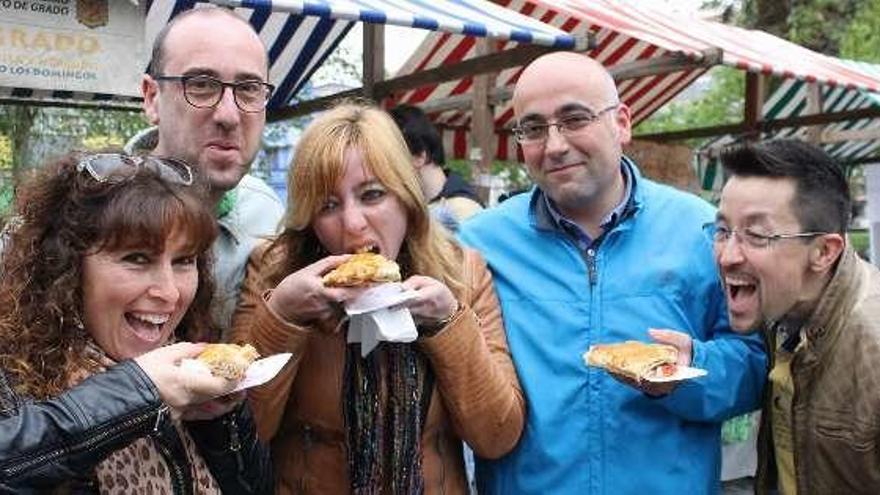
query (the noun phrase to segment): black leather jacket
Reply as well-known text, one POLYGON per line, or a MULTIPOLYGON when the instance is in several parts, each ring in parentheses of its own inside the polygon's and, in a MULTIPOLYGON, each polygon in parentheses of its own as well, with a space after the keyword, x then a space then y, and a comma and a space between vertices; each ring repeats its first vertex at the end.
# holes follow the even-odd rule
MULTIPOLYGON (((125 361, 84 381, 56 398, 40 402, 25 402, 15 394, 0 371, 0 493, 51 493, 57 491, 68 493, 97 493, 98 488, 92 469, 109 454, 144 436, 151 436, 169 468, 176 494, 191 494, 193 486, 190 467, 182 443, 170 419, 168 407, 163 404, 154 385, 134 361, 125 361)), ((196 421, 184 423, 223 492, 234 494, 271 494, 274 488, 268 448, 257 440, 250 409, 243 406, 222 417, 209 421, 196 421)))

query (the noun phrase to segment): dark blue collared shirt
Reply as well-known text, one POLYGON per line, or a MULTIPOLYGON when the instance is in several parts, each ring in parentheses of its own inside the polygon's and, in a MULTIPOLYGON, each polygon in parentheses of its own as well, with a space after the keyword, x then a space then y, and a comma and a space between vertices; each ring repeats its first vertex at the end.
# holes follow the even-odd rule
MULTIPOLYGON (((544 208, 538 208, 538 215, 544 216, 546 220, 558 230, 570 237, 577 245, 581 251, 585 251, 595 244, 596 239, 591 238, 589 234, 576 223, 562 214, 549 196, 540 190, 543 200, 544 208)), ((627 158, 623 157, 621 161, 621 171, 624 181, 625 190, 620 202, 607 214, 600 224, 604 234, 617 224, 627 211, 631 203, 635 186, 635 176, 630 167, 632 166, 627 158)))

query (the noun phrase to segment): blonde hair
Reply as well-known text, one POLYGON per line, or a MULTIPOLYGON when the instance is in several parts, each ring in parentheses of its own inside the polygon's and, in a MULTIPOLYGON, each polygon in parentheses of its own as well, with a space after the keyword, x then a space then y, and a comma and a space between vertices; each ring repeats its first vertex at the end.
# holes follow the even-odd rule
POLYGON ((384 187, 400 201, 407 215, 407 233, 398 260, 406 275, 417 274, 433 277, 445 283, 460 298, 464 285, 462 279, 463 252, 445 229, 431 217, 405 142, 397 126, 387 113, 371 105, 358 102, 343 102, 322 115, 307 128, 298 145, 288 179, 288 208, 284 221, 285 229, 267 252, 281 255, 284 260, 269 272, 269 282, 276 284, 288 274, 326 255, 312 229, 312 222, 345 173, 345 153, 352 148, 359 150, 367 168, 384 187))

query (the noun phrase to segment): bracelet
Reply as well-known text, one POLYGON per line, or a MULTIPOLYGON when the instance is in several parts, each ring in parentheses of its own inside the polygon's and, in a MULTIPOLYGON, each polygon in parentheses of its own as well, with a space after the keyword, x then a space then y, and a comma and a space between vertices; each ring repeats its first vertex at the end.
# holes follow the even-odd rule
POLYGON ((452 322, 458 315, 463 306, 457 301, 456 304, 456 308, 450 315, 440 320, 422 324, 419 328, 419 337, 433 337, 452 322))

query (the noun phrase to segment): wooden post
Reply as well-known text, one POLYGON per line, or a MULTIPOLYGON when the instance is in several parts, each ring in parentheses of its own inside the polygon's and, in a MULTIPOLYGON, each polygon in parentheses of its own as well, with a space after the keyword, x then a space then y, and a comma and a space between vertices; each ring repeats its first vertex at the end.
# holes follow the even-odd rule
POLYGON ((759 73, 746 72, 745 104, 744 107, 744 123, 748 140, 755 140, 760 138, 763 117, 762 112, 766 91, 766 77, 759 73))
MULTIPOLYGON (((807 99, 806 100, 806 115, 814 115, 821 114, 823 106, 821 88, 816 82, 811 83, 807 83, 806 90, 807 99)), ((811 143, 818 144, 822 141, 823 136, 824 126, 820 125, 806 127, 806 140, 811 143)))
POLYGON ((376 94, 375 87, 377 83, 385 79, 384 68, 385 70, 384 43, 384 24, 363 23, 363 96, 377 102, 386 95, 380 95, 376 94))
MULTIPOLYGON (((483 201, 488 203, 491 187, 490 167, 494 157, 494 112, 489 100, 489 95, 495 85, 495 75, 490 73, 473 76, 473 88, 470 149, 469 156, 473 168, 473 175, 476 181, 478 193, 483 201)), ((492 41, 485 38, 479 38, 476 43, 477 56, 489 55, 493 50, 492 41)))

